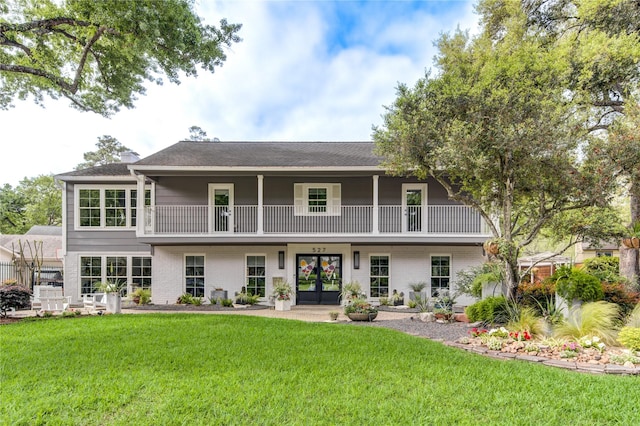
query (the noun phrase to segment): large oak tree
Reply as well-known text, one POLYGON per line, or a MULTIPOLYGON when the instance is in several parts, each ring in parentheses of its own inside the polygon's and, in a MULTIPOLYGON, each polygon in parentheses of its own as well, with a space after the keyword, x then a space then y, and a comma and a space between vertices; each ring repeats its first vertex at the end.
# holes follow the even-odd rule
MULTIPOLYGON (((620 99, 596 91, 607 86, 595 84, 590 62, 583 58, 593 57, 594 40, 605 40, 601 33, 590 33, 591 41, 577 51, 574 43, 557 43, 548 33, 533 27, 525 3, 488 0, 480 2, 478 9, 481 14, 481 33, 473 39, 461 32, 442 36, 438 42, 437 73, 428 74, 413 87, 399 85, 397 98, 384 115, 384 125, 374 129, 373 137, 391 172, 433 177, 447 189, 450 198, 476 208, 490 225, 491 231, 501 247, 499 257, 504 263, 508 289, 513 292, 519 280, 517 257, 542 231, 560 218, 571 218, 574 242, 590 236, 596 238, 605 234, 600 217, 608 213, 607 206, 615 179, 611 174, 602 174, 609 164, 592 149, 592 141, 599 137, 593 132, 615 117, 601 108, 618 109, 620 99), (581 53, 584 65, 577 64, 576 53, 581 53)), ((639 45, 632 39, 603 49, 625 63, 633 61, 639 45)), ((599 63, 614 69, 604 58, 599 63)))
POLYGON ((179 83, 180 75, 195 76, 199 67, 209 72, 222 65, 226 58, 225 49, 240 40, 237 34, 241 26, 221 19, 218 27, 204 24, 194 11, 191 0, 38 0, 0 0, 0 108, 8 108, 15 99, 24 99, 31 95, 40 104, 46 94, 52 98, 67 97, 79 110, 92 111, 107 116, 124 107, 131 108, 137 96, 145 93, 144 82, 150 81, 162 84, 163 75, 174 83, 179 83))

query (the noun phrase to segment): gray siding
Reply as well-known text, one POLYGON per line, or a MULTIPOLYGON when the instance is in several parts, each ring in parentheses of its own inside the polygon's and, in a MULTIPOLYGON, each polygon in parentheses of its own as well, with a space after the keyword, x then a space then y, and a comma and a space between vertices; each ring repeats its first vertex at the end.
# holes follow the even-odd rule
MULTIPOLYGON (((234 183, 234 188, 235 205, 257 205, 257 176, 231 176, 227 177, 213 176, 181 177, 171 176, 158 178, 155 188, 155 205, 206 205, 208 201, 208 183, 234 183)), ((341 183, 342 199, 342 205, 373 205, 373 180, 371 176, 343 176, 339 177, 329 176, 325 177, 313 176, 273 176, 265 175, 263 184, 265 205, 292 205, 294 201, 293 187, 295 183, 341 183)), ((413 178, 408 179, 401 177, 379 176, 379 205, 402 205, 402 184, 424 182, 413 178)), ((431 205, 454 205, 458 203, 448 200, 445 189, 433 179, 428 179, 427 203, 431 205)))
MULTIPOLYGON (((66 250, 70 252, 76 251, 105 252, 149 252, 149 245, 138 242, 134 230, 74 230, 74 223, 75 208, 74 203, 74 185, 68 182, 66 186, 67 190, 66 196, 67 202, 67 206, 66 229, 67 233, 66 244, 66 250)), ((131 185, 132 181, 120 182, 123 185, 131 185)), ((118 183, 108 182, 109 185, 117 186, 118 183)))

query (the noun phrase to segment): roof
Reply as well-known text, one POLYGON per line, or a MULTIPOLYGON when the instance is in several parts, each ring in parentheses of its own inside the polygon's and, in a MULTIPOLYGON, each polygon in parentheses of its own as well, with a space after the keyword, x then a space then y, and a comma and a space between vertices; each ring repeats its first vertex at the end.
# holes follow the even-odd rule
POLYGON ((520 257, 517 262, 522 265, 543 264, 541 265, 550 264, 567 264, 571 263, 571 259, 567 257, 556 254, 552 252, 544 252, 525 257, 520 257))
POLYGON ((60 251, 62 247, 62 235, 26 235, 0 235, 0 247, 9 253, 18 253, 21 241, 25 258, 32 259, 35 252, 34 241, 42 242, 42 251, 41 255, 44 260, 51 260, 58 259, 60 251), (31 250, 29 249, 29 245, 31 246, 31 250))
POLYGON ((619 250, 620 244, 616 242, 602 242, 599 244, 595 245, 589 242, 584 242, 580 244, 583 251, 587 251, 610 250, 619 250))
POLYGON ((56 175, 55 178, 61 180, 73 180, 73 178, 102 178, 106 177, 123 179, 121 178, 132 179, 131 173, 128 168, 131 163, 112 163, 109 164, 92 167, 86 169, 76 170, 56 175))
POLYGON ((24 235, 37 235, 44 236, 42 235, 62 236, 62 226, 55 226, 33 225, 24 235))
POLYGON ((213 168, 220 167, 288 168, 307 167, 319 168, 366 167, 374 168, 378 167, 382 159, 373 153, 374 144, 370 142, 222 142, 182 141, 147 157, 133 164, 131 168, 135 170, 141 170, 159 167, 186 167, 209 167, 213 168))

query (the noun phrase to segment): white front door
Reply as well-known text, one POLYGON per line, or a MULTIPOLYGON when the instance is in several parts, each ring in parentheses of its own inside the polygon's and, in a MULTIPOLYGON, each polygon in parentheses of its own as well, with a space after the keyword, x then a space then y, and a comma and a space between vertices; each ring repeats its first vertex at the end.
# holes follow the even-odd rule
POLYGON ((209 221, 210 227, 210 232, 215 233, 232 233, 234 230, 234 220, 233 216, 234 210, 234 188, 233 184, 209 184, 209 195, 210 217, 209 221))
POLYGON ((402 186, 403 198, 402 196, 403 223, 402 232, 423 232, 425 223, 426 201, 427 184, 403 184, 402 186))

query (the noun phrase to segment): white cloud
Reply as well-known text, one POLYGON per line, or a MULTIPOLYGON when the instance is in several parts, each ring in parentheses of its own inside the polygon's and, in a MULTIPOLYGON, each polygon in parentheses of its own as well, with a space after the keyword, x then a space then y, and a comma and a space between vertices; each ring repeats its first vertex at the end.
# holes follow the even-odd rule
POLYGON ((372 124, 379 124, 383 106, 393 103, 397 82, 403 82, 412 85, 430 66, 436 51, 432 42, 443 32, 475 27, 476 21, 470 1, 455 2, 455 8, 445 8, 436 15, 430 12, 434 6, 447 6, 446 2, 417 2, 419 9, 408 15, 404 2, 378 2, 379 9, 367 4, 367 12, 359 15, 342 39, 336 40, 335 30, 343 21, 334 21, 341 8, 355 8, 357 4, 350 2, 266 2, 225 1, 198 5, 206 23, 217 25, 221 17, 244 24, 240 34, 244 41, 229 49, 226 63, 213 74, 200 73, 199 78, 184 78, 181 85, 148 86, 147 95, 141 96, 133 110, 123 110, 110 119, 72 110, 66 100, 46 100, 46 110, 27 102, 18 102, 15 109, 0 112, 0 184, 9 183, 15 185, 21 178, 69 171, 82 161, 82 153, 94 150, 98 135, 110 134, 145 157, 188 136, 188 127, 198 125, 208 132, 208 136, 228 140, 370 140, 372 124))

